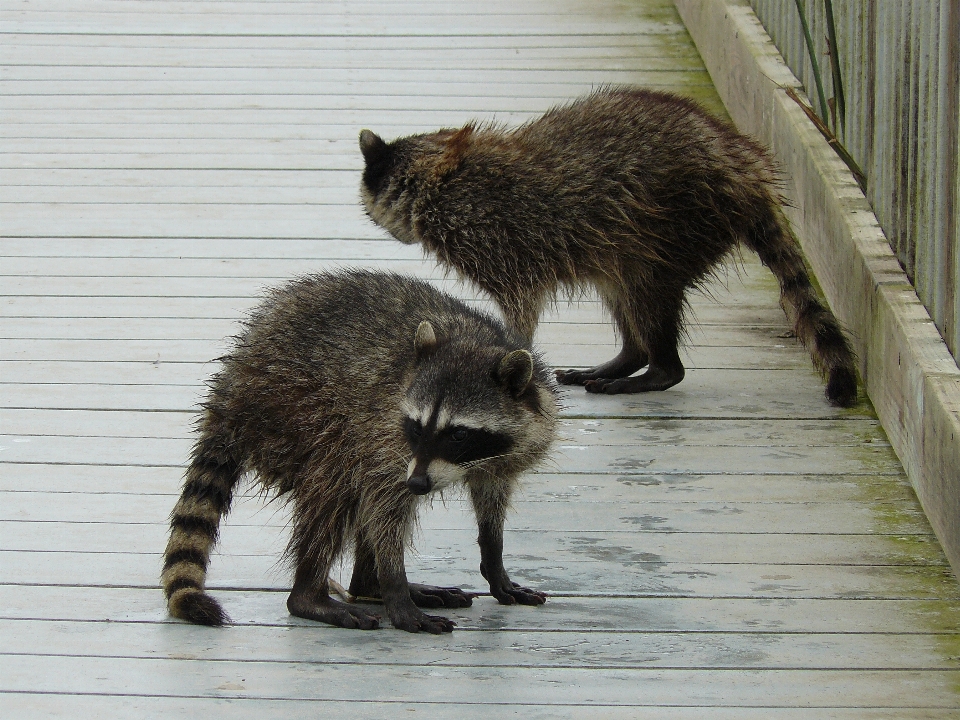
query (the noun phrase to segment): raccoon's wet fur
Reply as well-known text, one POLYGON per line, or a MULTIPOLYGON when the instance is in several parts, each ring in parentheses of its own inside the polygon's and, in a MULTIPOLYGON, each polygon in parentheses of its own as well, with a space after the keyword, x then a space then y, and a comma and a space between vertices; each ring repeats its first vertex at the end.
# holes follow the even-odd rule
POLYGON ((392 625, 410 631, 444 632, 454 627, 446 618, 424 614, 417 607, 470 606, 472 595, 458 589, 408 584, 403 559, 423 496, 458 484, 465 484, 478 521, 481 571, 500 603, 541 604, 545 595, 512 583, 502 563, 504 516, 518 475, 542 460, 556 432, 557 398, 555 380, 526 340, 493 319, 413 278, 362 271, 307 276, 270 292, 261 306, 254 310, 219 372, 212 377, 180 499, 173 510, 161 581, 171 615, 197 623, 217 626, 228 620, 218 602, 204 591, 206 568, 222 516, 229 510, 237 483, 246 472, 254 473, 262 486, 292 503, 292 536, 287 550, 295 565, 295 582, 287 603, 291 614, 344 627, 377 628, 380 616, 329 597, 328 572, 341 553, 352 548, 355 558, 350 594, 381 598, 392 625))
POLYGON ((766 149, 686 98, 643 89, 625 87, 601 89, 513 130, 469 124, 463 128, 401 138, 388 143, 369 130, 360 132, 360 146, 366 163, 360 190, 368 216, 404 243, 416 243, 494 297, 515 329, 531 338, 541 313, 559 291, 594 286, 614 319, 622 341, 622 351, 610 361, 585 371, 557 371, 561 383, 584 385, 589 392, 618 393, 663 390, 681 381, 685 371, 678 352, 687 292, 702 283, 740 242, 755 251, 781 283, 781 304, 793 322, 795 335, 807 346, 818 369, 827 376, 826 397, 834 404, 848 407, 857 401, 855 358, 833 314, 816 298, 801 254, 784 223, 775 167, 766 149), (629 378, 646 365, 646 373, 629 378))

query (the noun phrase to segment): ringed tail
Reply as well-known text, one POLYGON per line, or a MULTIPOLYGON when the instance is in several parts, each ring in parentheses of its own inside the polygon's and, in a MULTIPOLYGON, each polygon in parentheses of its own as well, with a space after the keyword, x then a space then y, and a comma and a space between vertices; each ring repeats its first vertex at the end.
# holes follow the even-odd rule
POLYGON ((210 552, 216 543, 221 517, 228 512, 235 486, 241 474, 241 467, 226 450, 226 446, 209 435, 203 435, 194 446, 191 463, 186 472, 182 493, 171 514, 169 539, 165 552, 161 580, 170 615, 201 625, 220 626, 230 620, 218 602, 204 591, 206 573, 210 552))
POLYGON ((825 394, 831 404, 842 407, 850 407, 856 404, 858 392, 855 355, 835 316, 818 298, 810 280, 802 255, 776 214, 771 211, 746 239, 747 244, 758 254, 761 260, 775 275, 781 287, 781 304, 794 324, 793 331, 810 353, 815 366, 827 379, 825 394))

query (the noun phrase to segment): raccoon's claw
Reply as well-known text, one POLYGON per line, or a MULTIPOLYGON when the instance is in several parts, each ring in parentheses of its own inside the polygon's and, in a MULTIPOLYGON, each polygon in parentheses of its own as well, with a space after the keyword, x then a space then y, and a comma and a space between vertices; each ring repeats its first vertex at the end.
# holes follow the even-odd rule
POLYGON ((562 370, 558 369, 554 371, 558 383, 564 385, 583 385, 587 380, 588 372, 573 370, 562 370))
POLYGON ((456 623, 442 616, 437 616, 425 615, 424 617, 430 619, 428 623, 421 622, 421 629, 436 634, 443 632, 451 632, 456 627, 456 623))
POLYGON ((509 587, 502 591, 500 595, 495 595, 498 601, 503 604, 540 605, 546 602, 547 595, 543 592, 520 586, 518 584, 511 582, 509 587))
POLYGON ((629 391, 621 389, 626 385, 622 380, 592 379, 583 384, 585 389, 588 393, 599 394, 618 394, 629 391))
POLYGON ((434 634, 440 634, 444 632, 451 632, 456 625, 453 621, 441 616, 426 615, 413 608, 413 612, 406 611, 391 613, 391 620, 394 627, 408 632, 417 633, 422 631, 434 634))
POLYGON ((433 608, 440 607, 452 608, 471 607, 473 598, 478 594, 466 592, 459 588, 451 587, 440 587, 411 583, 409 587, 411 599, 419 607, 433 608))
POLYGON ((511 581, 507 580, 498 587, 491 583, 491 594, 502 604, 540 605, 546 603, 547 595, 542 592, 521 586, 511 581))
POLYGON ((545 603, 547 595, 543 592, 523 587, 511 581, 502 566, 498 572, 490 572, 485 564, 481 561, 480 568, 481 575, 490 583, 490 594, 502 604, 539 605, 545 603))

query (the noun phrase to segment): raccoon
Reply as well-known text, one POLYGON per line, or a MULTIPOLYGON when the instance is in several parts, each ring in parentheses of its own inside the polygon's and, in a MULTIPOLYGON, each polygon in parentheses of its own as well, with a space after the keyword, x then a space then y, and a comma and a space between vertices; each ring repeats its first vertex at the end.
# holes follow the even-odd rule
POLYGON ((419 243, 443 265, 472 280, 498 302, 510 324, 529 340, 543 310, 562 288, 571 293, 593 285, 615 322, 623 347, 614 359, 587 370, 557 370, 560 383, 582 385, 590 392, 612 394, 664 390, 682 381, 685 371, 678 352, 689 291, 701 285, 740 242, 755 251, 781 284, 781 304, 793 323, 794 334, 809 348, 815 366, 827 377, 826 396, 834 405, 852 406, 858 397, 855 357, 834 315, 817 299, 800 252, 780 211, 779 179, 767 150, 690 100, 672 94, 631 87, 607 87, 512 130, 476 124, 386 142, 368 129, 358 138, 365 163, 361 185, 362 202, 369 217, 403 243, 419 243))
POLYGON ((242 475, 253 472, 264 489, 287 499, 292 505, 292 532, 287 552, 295 567, 295 580, 286 604, 293 615, 344 627, 370 629, 378 627, 380 616, 329 597, 328 570, 343 552, 352 548, 355 560, 349 593, 381 599, 392 625, 411 632, 447 633, 455 624, 443 617, 426 614, 417 608, 470 606, 473 595, 462 590, 407 583, 404 555, 422 498, 458 485, 466 487, 477 518, 482 573, 500 603, 542 604, 546 595, 511 582, 502 560, 504 517, 519 475, 544 459, 557 429, 558 399, 556 381, 527 341, 495 320, 417 280, 360 270, 307 276, 272 291, 248 319, 233 348, 210 381, 180 499, 173 509, 161 580, 171 615, 196 623, 217 626, 229 621, 219 603, 204 590, 208 558, 242 475))

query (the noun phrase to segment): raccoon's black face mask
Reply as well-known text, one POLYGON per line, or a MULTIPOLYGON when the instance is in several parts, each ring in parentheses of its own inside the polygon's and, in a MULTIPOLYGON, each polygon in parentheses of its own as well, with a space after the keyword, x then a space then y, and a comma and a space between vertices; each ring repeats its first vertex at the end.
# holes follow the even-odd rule
POLYGON ((409 417, 404 420, 404 433, 413 456, 408 469, 407 487, 415 494, 424 494, 463 481, 467 470, 473 465, 509 452, 515 443, 509 435, 485 429, 454 424, 437 427, 441 410, 431 414, 425 423, 420 420, 409 417))
POLYGON ((404 424, 404 433, 415 457, 445 460, 451 464, 466 465, 506 453, 512 448, 514 441, 509 435, 485 429, 454 425, 441 428, 436 428, 436 413, 424 425, 418 420, 407 418, 404 424))
POLYGON ((439 336, 430 322, 424 321, 418 327, 414 340, 416 373, 405 400, 403 432, 412 453, 407 482, 411 492, 421 494, 466 480, 470 469, 483 463, 509 454, 521 443, 529 411, 521 400, 532 380, 532 356, 525 350, 506 351, 492 347, 480 349, 475 344, 447 340, 439 336))

